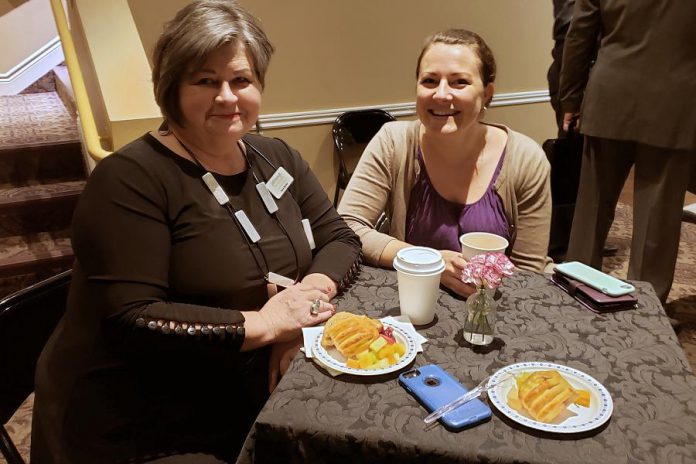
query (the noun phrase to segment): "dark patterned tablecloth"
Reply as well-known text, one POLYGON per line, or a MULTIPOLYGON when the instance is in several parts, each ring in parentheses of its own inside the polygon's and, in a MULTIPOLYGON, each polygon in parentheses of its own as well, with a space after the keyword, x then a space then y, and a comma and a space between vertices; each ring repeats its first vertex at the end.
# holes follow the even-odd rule
MULTIPOLYGON (((240 463, 300 462, 305 463, 419 462, 427 463, 472 462, 520 463, 696 463, 696 381, 668 319, 649 284, 636 282, 639 309, 603 315, 593 314, 549 282, 545 276, 520 271, 505 281, 498 303, 497 332, 492 348, 476 351, 460 337, 465 314, 464 302, 444 292, 440 293, 435 323, 418 330, 429 339, 413 365, 438 364, 471 388, 488 375, 509 364, 527 361, 549 361, 578 369, 598 379, 613 397, 614 411, 611 420, 600 429, 582 435, 558 436, 526 429, 496 411, 490 421, 453 434, 439 425, 426 428, 422 420, 426 412, 397 382, 397 373, 378 377, 331 376, 299 354, 258 417, 239 458, 240 463)), ((337 301, 340 309, 364 312, 373 317, 398 314, 398 295, 395 272, 365 267, 357 283, 337 301)))

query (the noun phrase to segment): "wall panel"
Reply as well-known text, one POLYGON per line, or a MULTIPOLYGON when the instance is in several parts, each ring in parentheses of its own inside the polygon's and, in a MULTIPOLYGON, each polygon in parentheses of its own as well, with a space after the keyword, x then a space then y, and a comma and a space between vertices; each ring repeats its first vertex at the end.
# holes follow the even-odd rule
MULTIPOLYGON (((484 37, 495 53, 499 67, 495 93, 504 95, 526 92, 544 92, 547 86, 545 76, 550 60, 552 17, 552 2, 533 0, 432 0, 427 3, 415 0, 297 0, 282 2, 275 0, 241 0, 242 4, 259 17, 276 49, 267 77, 261 116, 267 117, 282 113, 320 112, 352 107, 408 104, 413 102, 415 87, 415 61, 426 36, 438 30, 450 27, 463 27, 476 31, 484 37)), ((336 169, 330 137, 330 123, 269 129, 265 135, 281 137, 300 150, 313 167, 327 191, 333 190, 336 169)), ((491 108, 487 119, 505 123, 540 142, 554 134, 554 119, 547 102, 491 108)), ((188 0, 127 0, 145 52, 149 55, 163 26, 188 0)))

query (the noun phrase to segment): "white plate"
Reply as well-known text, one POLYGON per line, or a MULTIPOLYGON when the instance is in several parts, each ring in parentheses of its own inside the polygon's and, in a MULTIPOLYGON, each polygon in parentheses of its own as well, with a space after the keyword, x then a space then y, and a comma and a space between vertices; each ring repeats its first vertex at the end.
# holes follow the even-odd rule
POLYGON ((403 330, 397 326, 386 322, 382 322, 385 328, 390 326, 393 330, 393 334, 397 342, 403 343, 406 348, 406 352, 397 363, 386 368, 378 369, 357 369, 346 366, 344 357, 334 348, 328 350, 321 345, 321 340, 323 336, 323 330, 315 339, 312 349, 313 355, 330 368, 343 373, 361 376, 372 376, 385 374, 397 371, 409 365, 415 358, 417 351, 417 347, 416 342, 412 335, 403 330))
POLYGON ((526 362, 511 365, 501 369, 492 376, 490 382, 495 382, 504 374, 518 375, 525 371, 534 371, 556 369, 575 388, 590 391, 590 407, 588 408, 573 404, 567 407, 569 412, 564 413, 553 423, 548 424, 537 421, 507 405, 507 393, 514 387, 514 379, 510 379, 491 389, 488 393, 491 403, 502 413, 512 420, 530 428, 553 433, 576 433, 591 430, 604 424, 611 416, 613 409, 613 402, 609 393, 603 385, 592 377, 576 369, 548 362, 526 362))

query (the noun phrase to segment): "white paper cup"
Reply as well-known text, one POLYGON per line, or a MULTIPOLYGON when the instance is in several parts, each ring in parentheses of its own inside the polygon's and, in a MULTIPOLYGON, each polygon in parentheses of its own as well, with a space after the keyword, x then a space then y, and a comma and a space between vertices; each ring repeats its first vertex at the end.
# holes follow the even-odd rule
POLYGON ((439 251, 431 248, 423 247, 408 247, 399 251, 393 261, 393 265, 397 272, 399 298, 401 314, 408 316, 413 324, 418 325, 428 324, 434 319, 435 307, 439 292, 440 277, 445 268, 445 264, 439 251))
POLYGON ((462 257, 467 261, 476 255, 488 252, 505 252, 509 244, 508 240, 498 235, 484 232, 471 232, 460 236, 460 242, 462 249, 462 257))

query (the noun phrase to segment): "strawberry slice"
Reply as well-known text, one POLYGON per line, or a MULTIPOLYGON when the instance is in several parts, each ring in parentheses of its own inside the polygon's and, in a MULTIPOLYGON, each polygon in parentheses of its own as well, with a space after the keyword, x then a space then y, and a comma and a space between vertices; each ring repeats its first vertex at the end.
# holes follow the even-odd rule
POLYGON ((394 338, 393 332, 393 328, 391 327, 383 327, 380 331, 380 336, 382 336, 389 343, 387 344, 392 344, 396 343, 395 336, 394 338))

